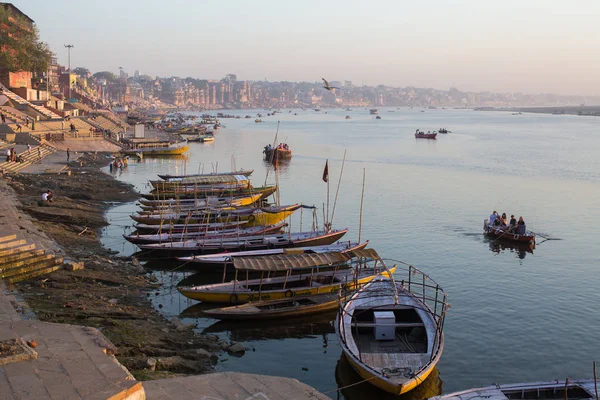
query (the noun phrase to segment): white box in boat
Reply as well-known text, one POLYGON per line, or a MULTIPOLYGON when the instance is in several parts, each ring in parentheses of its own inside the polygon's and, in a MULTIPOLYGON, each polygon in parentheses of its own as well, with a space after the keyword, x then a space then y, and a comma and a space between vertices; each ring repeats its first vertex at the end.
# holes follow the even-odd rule
POLYGON ((395 314, 391 311, 374 311, 374 321, 375 325, 374 330, 375 340, 395 340, 395 314))

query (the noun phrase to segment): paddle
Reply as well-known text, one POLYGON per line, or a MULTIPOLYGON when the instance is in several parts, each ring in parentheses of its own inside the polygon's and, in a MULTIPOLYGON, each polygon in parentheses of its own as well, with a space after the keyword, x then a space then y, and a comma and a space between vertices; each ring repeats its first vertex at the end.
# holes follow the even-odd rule
POLYGON ((560 238, 551 238, 535 232, 533 231, 528 231, 530 232, 545 239, 546 240, 564 240, 560 238))

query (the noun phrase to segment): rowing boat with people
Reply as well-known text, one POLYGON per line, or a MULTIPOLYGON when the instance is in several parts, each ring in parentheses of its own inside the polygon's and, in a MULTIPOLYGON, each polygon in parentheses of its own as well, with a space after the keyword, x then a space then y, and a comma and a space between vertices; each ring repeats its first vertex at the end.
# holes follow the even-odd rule
POLYGON ((494 239, 503 240, 513 242, 519 244, 535 246, 536 240, 536 234, 530 231, 525 231, 525 234, 519 234, 515 232, 517 231, 511 232, 508 227, 494 226, 489 225, 489 220, 485 218, 483 227, 484 233, 488 236, 494 239))

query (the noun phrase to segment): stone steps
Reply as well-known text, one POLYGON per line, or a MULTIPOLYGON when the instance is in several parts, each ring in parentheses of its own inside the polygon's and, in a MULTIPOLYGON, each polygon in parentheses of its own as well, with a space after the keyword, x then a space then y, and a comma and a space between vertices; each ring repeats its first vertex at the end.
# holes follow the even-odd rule
POLYGON ((32 257, 43 255, 45 254, 45 249, 34 249, 31 251, 27 251, 6 256, 0 259, 0 272, 2 271, 5 265, 9 265, 10 263, 28 259, 32 257))
POLYGON ((62 258, 57 259, 53 265, 46 267, 42 267, 38 269, 30 270, 29 271, 19 275, 7 278, 5 280, 7 283, 12 284, 23 281, 35 278, 36 277, 49 274, 60 269, 62 265, 62 258))
POLYGON ((9 235, 1 238, 0 249, 0 278, 4 280, 8 283, 13 283, 25 280, 55 271, 61 267, 64 260, 62 256, 52 253, 47 253, 46 250, 37 248, 36 244, 26 244, 26 239, 13 240, 15 235, 9 235))
POLYGON ((19 239, 17 240, 9 241, 2 243, 0 243, 0 250, 3 250, 18 246, 23 245, 27 242, 23 239, 19 239))
POLYGON ((0 243, 4 243, 4 242, 16 240, 16 234, 12 234, 14 235, 9 235, 1 237, 0 238, 0 243))
MULTIPOLYGON (((19 259, 9 262, 3 263, 0 267, 0 276, 3 277, 7 276, 11 276, 15 270, 19 273, 31 266, 51 260, 55 259, 55 254, 47 254, 42 250, 43 254, 37 256, 34 252, 23 254, 23 258, 19 259)), ((37 253, 41 250, 36 250, 37 253)))
POLYGON ((23 158, 23 162, 5 162, 0 164, 0 171, 5 174, 8 173, 16 173, 27 167, 32 164, 40 161, 40 154, 38 154, 38 148, 40 149, 41 159, 42 159, 56 151, 54 148, 45 144, 35 147, 33 147, 31 151, 27 152, 23 152, 20 154, 23 158))
POLYGON ((25 251, 35 250, 36 246, 35 244, 26 244, 28 245, 20 246, 20 247, 3 250, 0 250, 0 257, 8 256, 11 255, 15 255, 21 253, 25 251))
POLYGON ((42 256, 35 261, 30 264, 25 266, 12 268, 6 271, 2 271, 0 274, 0 278, 7 280, 7 279, 13 282, 28 279, 26 278, 22 278, 33 272, 52 267, 57 266, 57 270, 62 264, 62 257, 57 258, 52 254, 48 255, 42 256))

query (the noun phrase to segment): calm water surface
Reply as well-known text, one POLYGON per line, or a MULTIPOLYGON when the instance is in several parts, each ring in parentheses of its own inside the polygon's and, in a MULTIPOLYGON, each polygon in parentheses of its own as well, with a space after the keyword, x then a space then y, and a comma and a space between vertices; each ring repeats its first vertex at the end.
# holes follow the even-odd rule
MULTIPOLYGON (((280 168, 281 204, 303 203, 320 206, 326 202, 326 184, 321 180, 325 159, 329 159, 332 203, 334 198, 345 149, 347 154, 333 225, 352 228, 345 239, 358 238, 363 168, 366 172, 362 239, 368 239, 382 257, 406 261, 427 273, 447 291, 452 306, 445 323, 445 350, 434 377, 407 398, 422 398, 440 393, 497 383, 591 377, 593 360, 600 361, 600 273, 600 228, 600 122, 598 118, 457 110, 384 109, 380 109, 381 120, 374 119, 365 109, 312 111, 295 110, 264 118, 262 125, 251 119, 224 119, 213 144, 192 143, 188 159, 147 159, 116 173, 120 179, 135 184, 140 191, 148 192, 147 179, 156 179, 156 173, 191 173, 229 170, 233 167, 256 170, 251 179, 256 186, 275 180, 262 158, 262 146, 273 142, 278 119, 281 123, 277 142, 287 142, 293 150, 293 160, 280 168), (525 217, 529 229, 556 240, 543 241, 532 253, 496 245, 481 235, 483 220, 494 210, 525 217), (433 130, 444 127, 453 132, 434 140, 415 140, 414 129, 433 130)), ((202 305, 179 295, 174 286, 184 278, 205 282, 220 280, 220 273, 192 277, 176 265, 157 260, 151 262, 164 285, 154 300, 164 314, 197 323, 198 330, 241 342, 251 350, 239 358, 224 355, 216 369, 294 377, 336 398, 335 389, 360 381, 342 357, 331 321, 336 315, 325 315, 306 320, 260 324, 231 324, 201 317, 202 305)), ((119 237, 133 224, 128 215, 136 206, 129 204, 116 207, 107 214, 112 225, 105 230, 104 245, 128 255, 135 249, 119 237)), ((362 383, 342 392, 347 399, 383 398, 381 393, 362 383)), ((300 216, 297 212, 292 222, 294 231, 299 229, 300 216)), ((233 115, 256 115, 256 111, 231 111, 233 115)), ((304 212, 303 228, 310 227, 311 216, 304 212)))

